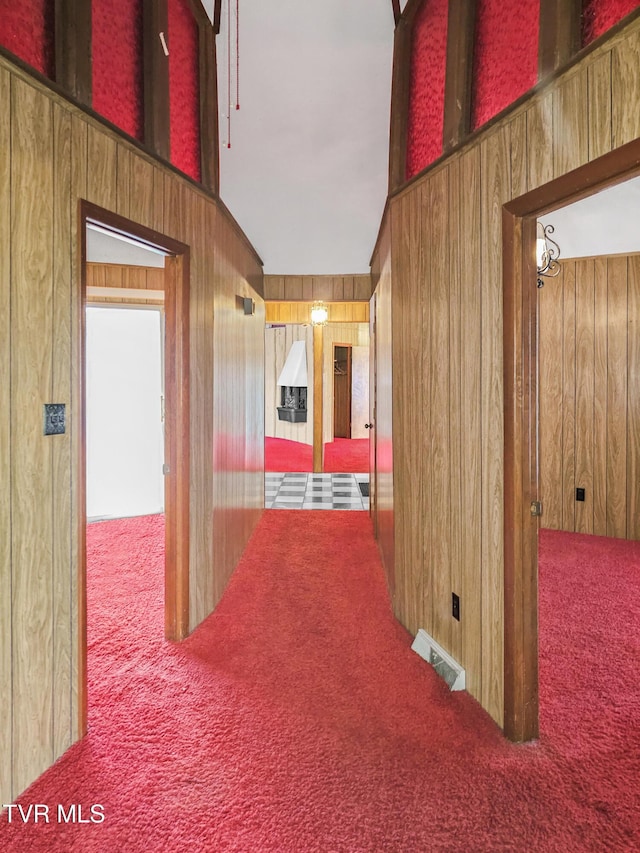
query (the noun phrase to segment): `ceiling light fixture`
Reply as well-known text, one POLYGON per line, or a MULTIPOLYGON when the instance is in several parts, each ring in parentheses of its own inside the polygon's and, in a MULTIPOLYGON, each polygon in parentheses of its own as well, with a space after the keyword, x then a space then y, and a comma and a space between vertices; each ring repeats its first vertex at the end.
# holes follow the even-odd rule
POLYGON ((328 317, 328 310, 326 305, 321 300, 313 303, 311 311, 311 322, 313 326, 318 326, 326 324, 328 317))
POLYGON ((560 266, 558 262, 560 255, 560 250, 559 246, 549 235, 554 233, 554 227, 551 225, 544 225, 538 220, 537 225, 536 256, 537 262, 537 285, 540 289, 544 284, 542 277, 554 277, 558 275, 560 271, 560 266))

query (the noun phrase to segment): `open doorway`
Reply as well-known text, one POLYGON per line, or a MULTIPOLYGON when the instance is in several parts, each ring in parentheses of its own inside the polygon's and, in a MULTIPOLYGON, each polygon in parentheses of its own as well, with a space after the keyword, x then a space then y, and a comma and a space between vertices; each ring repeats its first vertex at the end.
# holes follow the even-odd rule
MULTIPOLYGON (((634 294, 636 316, 630 322, 637 326, 640 299, 634 261, 592 257, 600 251, 592 239, 589 260, 569 261, 561 291, 552 295, 558 305, 545 305, 536 286, 536 252, 537 220, 570 204, 593 196, 597 205, 604 206, 605 194, 594 195, 637 175, 640 144, 636 141, 504 206, 503 213, 504 259, 505 454, 505 731, 513 740, 528 740, 539 733, 539 607, 538 547, 547 548, 539 529, 557 515, 558 503, 552 496, 548 472, 542 479, 541 472, 549 463, 548 453, 558 451, 557 423, 574 448, 559 464, 562 475, 560 516, 581 523, 590 516, 591 530, 565 535, 594 536, 594 500, 602 502, 594 487, 596 433, 604 431, 605 475, 619 499, 624 490, 628 501, 637 477, 625 475, 621 484, 622 443, 628 455, 630 437, 639 433, 625 425, 623 443, 619 437, 607 444, 607 431, 613 436, 619 428, 606 410, 616 397, 625 407, 629 397, 629 378, 639 372, 621 364, 621 358, 640 358, 629 334, 629 296, 634 294), (540 311, 563 336, 561 343, 551 346, 540 338, 540 311), (556 387, 555 413, 545 427, 544 421, 550 413, 548 398, 541 413, 541 395, 556 387), (575 455, 576 445, 588 435, 586 463, 575 455), (573 413, 562 412, 562 396, 574 394, 573 413), (618 324, 626 311, 624 334, 611 327, 610 309, 618 324), (553 374, 559 364, 568 369, 560 384, 553 374), (620 265, 631 271, 632 279, 620 281, 620 265), (606 274, 596 286, 595 264, 606 274), (627 377, 625 391, 620 390, 621 369, 627 377), (616 279, 609 291, 608 272, 616 279), (596 308, 597 290, 604 301, 596 308), (591 491, 591 507, 584 506, 591 491)), ((554 595, 554 621, 566 638, 576 625, 561 601, 571 586, 566 576, 554 595)), ((621 535, 623 514, 628 532, 628 507, 605 509, 601 536, 621 535)), ((585 604, 592 592, 584 574, 572 599, 585 604)), ((605 640, 610 624, 590 651, 611 662, 605 640)), ((554 213, 555 239, 567 248, 554 213)), ((592 601, 594 615, 605 610, 604 601, 592 601)), ((572 680, 561 689, 575 691, 572 680)), ((551 278, 543 287, 553 287, 557 280, 551 278)), ((557 649, 566 649, 566 642, 556 642, 557 649)), ((632 455, 639 456, 636 439, 632 455)), ((610 671, 625 659, 623 654, 610 671)))
POLYGON ((352 439, 352 349, 350 345, 333 344, 333 438, 352 439))
POLYGON ((81 203, 81 297, 79 307, 82 331, 79 361, 82 365, 78 430, 80 435, 79 484, 80 499, 78 509, 80 560, 79 587, 79 716, 83 733, 87 726, 87 518, 150 517, 164 511, 164 609, 164 638, 179 641, 188 633, 189 527, 189 347, 188 247, 87 203, 81 203))

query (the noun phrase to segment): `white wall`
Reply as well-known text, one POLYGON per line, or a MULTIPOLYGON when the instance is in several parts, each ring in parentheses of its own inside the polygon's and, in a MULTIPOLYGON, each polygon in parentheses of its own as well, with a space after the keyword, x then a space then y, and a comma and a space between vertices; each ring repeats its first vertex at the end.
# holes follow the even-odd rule
MULTIPOLYGON (((227 75, 226 3, 222 8, 222 30, 217 40, 219 77, 221 197, 244 229, 264 261, 265 274, 351 274, 368 272, 387 189, 389 116, 394 25, 391 0, 324 0, 312 3, 295 0, 242 0, 240 7, 239 52, 240 110, 228 106, 227 75), (226 147, 228 113, 231 119, 230 149, 226 147)), ((235 81, 235 56, 231 56, 232 85, 235 81)), ((232 25, 232 53, 236 42, 232 25)), ((231 96, 235 103, 235 84, 231 96)))
POLYGON ((86 441, 87 463, 87 518, 106 517, 122 517, 162 512, 164 507, 164 486, 162 468, 164 457, 163 425, 161 419, 162 369, 162 333, 161 314, 160 310, 88 307, 86 318, 86 441))

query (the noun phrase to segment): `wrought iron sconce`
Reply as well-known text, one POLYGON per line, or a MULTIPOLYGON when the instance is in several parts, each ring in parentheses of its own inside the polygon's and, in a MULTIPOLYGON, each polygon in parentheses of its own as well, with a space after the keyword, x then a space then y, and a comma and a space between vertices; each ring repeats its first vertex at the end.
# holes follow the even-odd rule
POLYGON ((540 288, 545 284, 541 277, 554 277, 558 275, 560 271, 560 266, 558 262, 560 255, 560 246, 549 236, 555 232, 552 225, 544 225, 538 221, 537 226, 536 257, 537 255, 537 287, 540 288))

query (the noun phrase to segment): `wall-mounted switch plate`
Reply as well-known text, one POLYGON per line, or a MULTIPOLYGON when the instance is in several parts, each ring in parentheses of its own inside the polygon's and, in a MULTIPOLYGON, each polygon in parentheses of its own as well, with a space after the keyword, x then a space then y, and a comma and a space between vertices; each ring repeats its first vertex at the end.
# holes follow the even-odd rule
POLYGON ((53 435, 64 434, 66 430, 65 425, 65 404, 44 404, 44 435, 53 435))
POLYGON ((579 501, 584 502, 585 500, 585 489, 583 488, 576 488, 576 501, 579 501))
POLYGON ((458 621, 460 621, 460 600, 458 595, 452 592, 452 616, 458 621))

